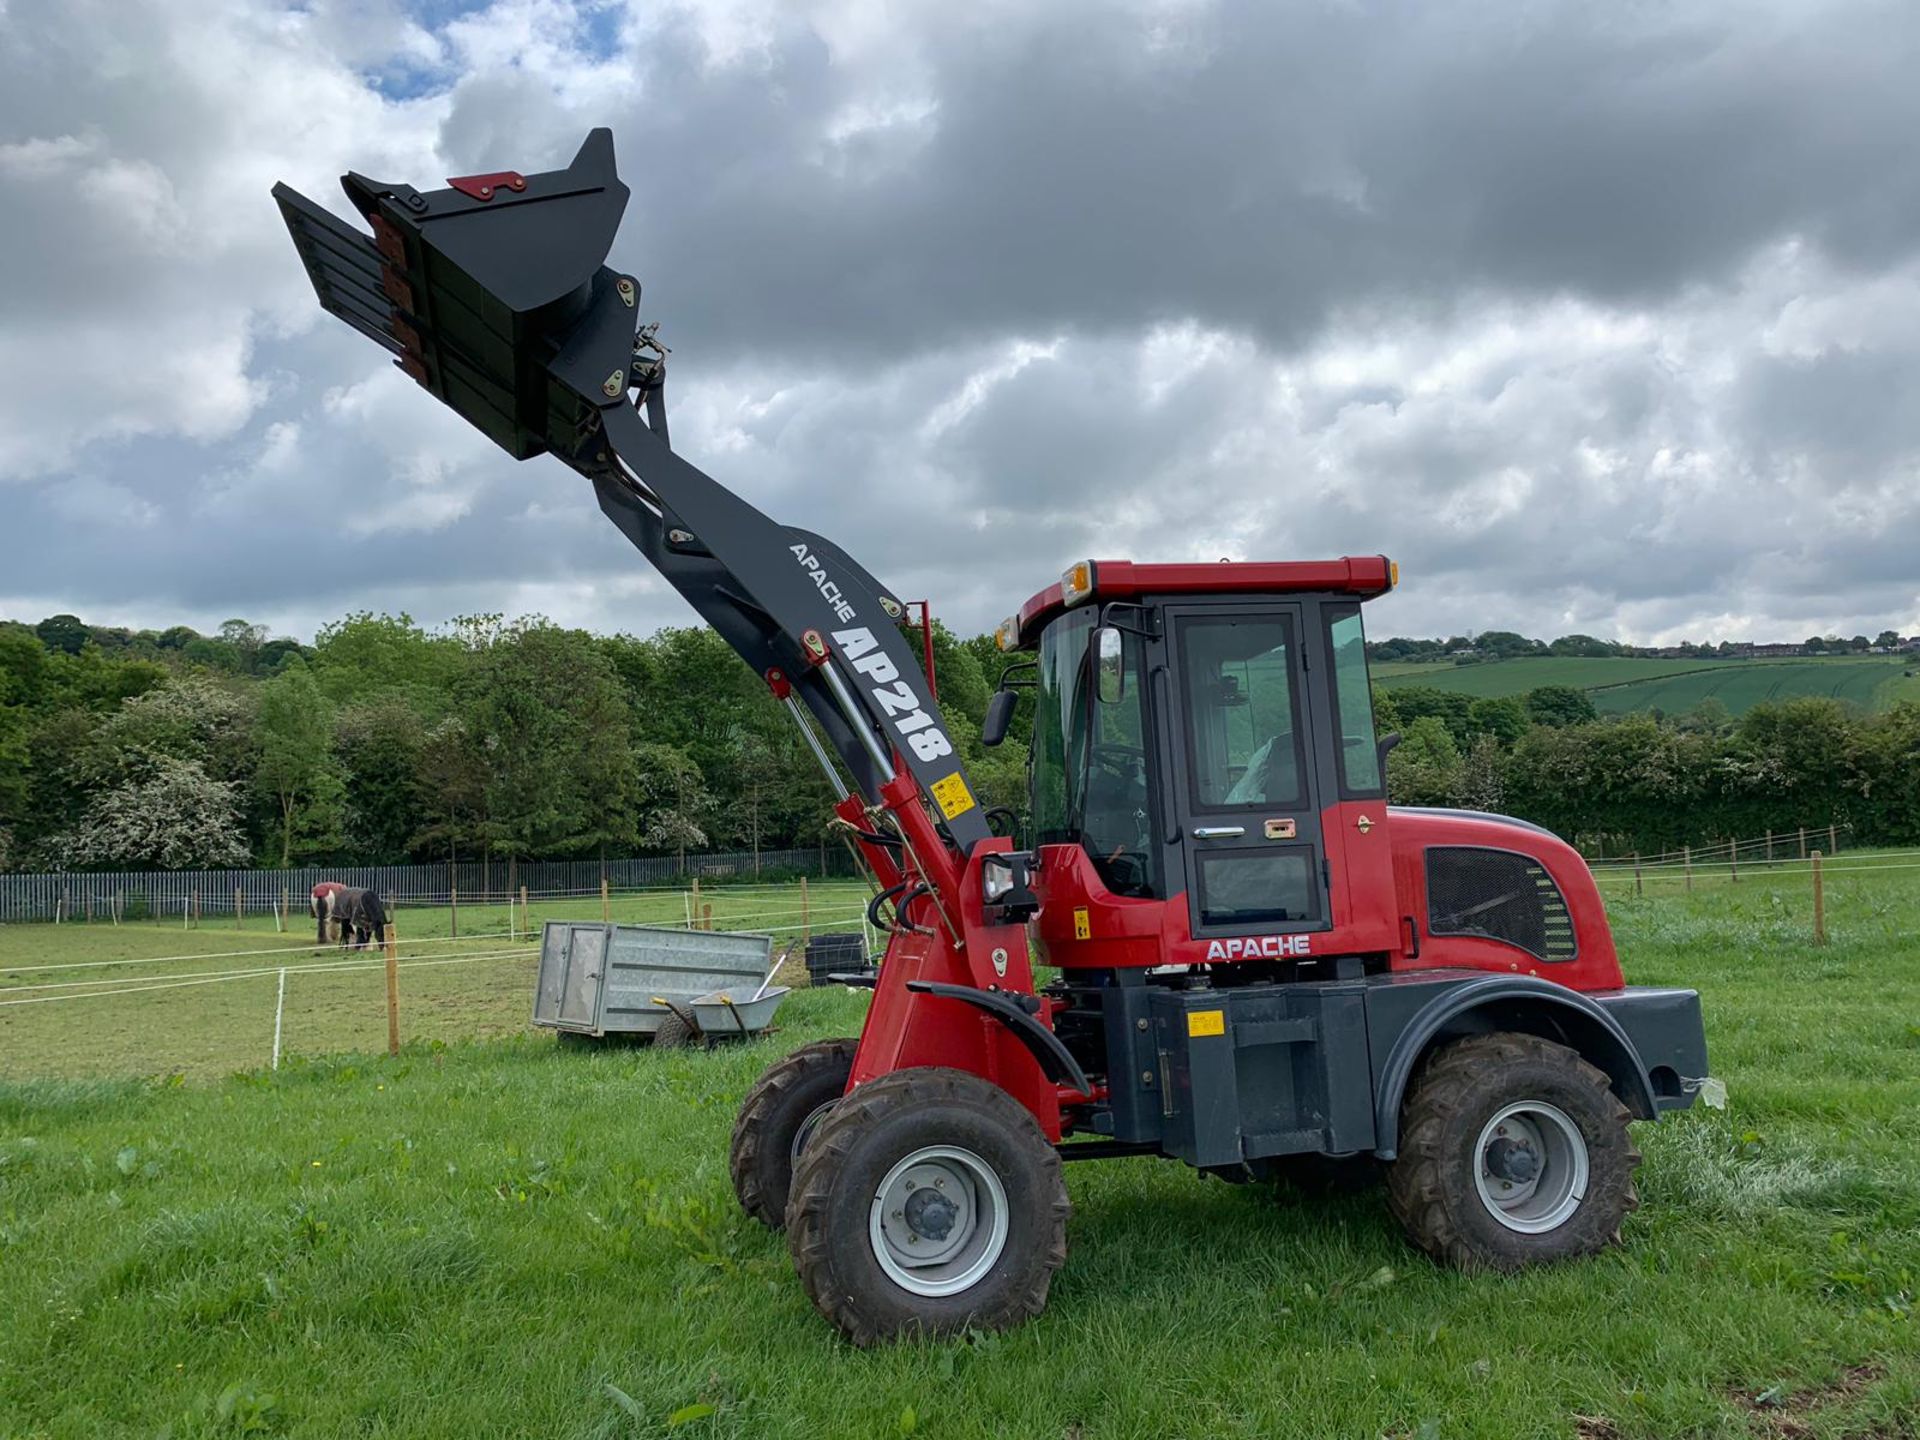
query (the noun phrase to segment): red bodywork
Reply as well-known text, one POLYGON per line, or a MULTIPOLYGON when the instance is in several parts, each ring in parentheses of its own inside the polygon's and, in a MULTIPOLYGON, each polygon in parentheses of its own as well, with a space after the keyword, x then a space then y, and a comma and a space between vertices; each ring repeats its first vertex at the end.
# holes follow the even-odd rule
MULTIPOLYGON (((1350 957, 1389 971, 1448 969, 1535 975, 1583 992, 1617 990, 1624 982, 1600 897, 1583 859, 1559 838, 1529 825, 1461 812, 1392 809, 1379 800, 1342 801, 1319 812, 1325 859, 1343 882, 1330 887, 1329 927, 1286 937, 1194 938, 1185 892, 1163 899, 1124 897, 1109 892, 1081 845, 1041 846, 1032 886, 1041 908, 1027 926, 989 924, 982 901, 983 855, 1012 851, 1011 840, 988 841, 963 863, 939 837, 916 785, 902 774, 881 791, 907 842, 904 850, 858 842, 883 889, 903 882, 924 887, 891 937, 852 1070, 853 1086, 902 1068, 947 1065, 986 1077, 1023 1102, 1051 1140, 1061 1137, 1066 1111, 1099 1099, 1054 1083, 1006 1024, 970 1003, 909 990, 909 982, 927 980, 1022 996, 1034 994, 1028 939, 1045 963, 1067 971, 1264 963, 1279 959, 1350 957), (1484 937, 1434 935, 1429 931, 1424 851, 1439 844, 1515 851, 1541 864, 1556 883, 1572 918, 1576 958, 1548 963, 1514 946, 1484 937)), ((1383 556, 1265 564, 1165 565, 1095 562, 1096 590, 1101 601, 1145 595, 1331 593, 1368 597, 1392 588, 1392 566, 1383 556)), ((1027 646, 1067 605, 1057 584, 1029 600, 1016 619, 1017 644, 1027 646)), ((842 802, 838 813, 856 830, 870 828, 856 796, 842 802)), ((1056 1001, 1043 997, 1036 1019, 1051 1029, 1056 1001)))

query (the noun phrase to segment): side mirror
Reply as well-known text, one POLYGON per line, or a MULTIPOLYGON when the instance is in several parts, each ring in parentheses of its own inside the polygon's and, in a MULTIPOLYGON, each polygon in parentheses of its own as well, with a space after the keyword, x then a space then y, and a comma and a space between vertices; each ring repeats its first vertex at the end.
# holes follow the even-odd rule
POLYGON ((1102 626, 1093 633, 1096 676, 1096 691, 1099 701, 1105 704, 1118 703, 1125 695, 1125 670, 1122 632, 1113 626, 1102 626))
POLYGON ((984 746, 996 747, 1004 740, 1018 700, 1017 692, 1006 688, 995 692, 989 701, 984 714, 981 729, 981 741, 984 746))
POLYGON ((1384 785, 1387 771, 1388 756, 1402 742, 1403 736, 1396 730, 1380 738, 1377 743, 1377 757, 1380 779, 1384 785))

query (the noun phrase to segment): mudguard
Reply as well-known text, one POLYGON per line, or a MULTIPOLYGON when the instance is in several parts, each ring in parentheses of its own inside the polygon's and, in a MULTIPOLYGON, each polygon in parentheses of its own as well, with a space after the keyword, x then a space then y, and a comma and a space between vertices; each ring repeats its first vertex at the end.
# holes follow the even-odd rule
MULTIPOLYGON (((1552 1018, 1562 1034, 1546 1036, 1569 1043, 1611 1077, 1614 1091, 1637 1119, 1656 1119, 1659 1107, 1647 1068, 1628 1033, 1611 1013, 1586 995, 1551 982, 1527 976, 1486 975, 1447 989, 1424 1008, 1400 1031, 1375 1082, 1375 1154, 1386 1160, 1396 1156, 1401 1105, 1416 1067, 1434 1040, 1449 1028, 1476 1012, 1520 1005, 1523 1019, 1552 1018)), ((1497 1022, 1478 1028, 1525 1029, 1511 1012, 1497 1022)))

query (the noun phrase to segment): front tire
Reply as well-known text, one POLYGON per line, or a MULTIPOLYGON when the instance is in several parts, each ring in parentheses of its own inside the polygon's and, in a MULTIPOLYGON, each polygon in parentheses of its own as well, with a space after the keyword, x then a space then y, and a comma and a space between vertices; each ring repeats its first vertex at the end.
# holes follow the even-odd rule
POLYGON ((1568 1047, 1522 1033, 1495 1033, 1452 1042, 1437 1053, 1419 1075, 1403 1106, 1399 1156, 1388 1168, 1388 1204, 1413 1242, 1435 1259, 1467 1271, 1509 1271, 1595 1253, 1618 1241, 1624 1217, 1638 1206, 1633 1173, 1641 1159, 1627 1130, 1631 1115, 1612 1091, 1608 1077, 1568 1047))
POLYGON ((789 1245, 802 1283, 817 1309, 853 1343, 862 1347, 910 1335, 939 1336, 967 1329, 999 1330, 1032 1318, 1044 1308, 1053 1274, 1066 1259, 1065 1225, 1070 1212, 1059 1158, 1031 1115, 1005 1091, 973 1075, 952 1069, 918 1068, 893 1073, 859 1086, 829 1111, 797 1161, 786 1217, 789 1245))
POLYGON ((816 1125, 823 1112, 845 1092, 858 1040, 838 1037, 801 1047, 767 1069, 742 1103, 730 1141, 729 1168, 737 1198, 747 1213, 776 1231, 783 1228, 796 1155, 802 1147, 802 1131, 816 1125))

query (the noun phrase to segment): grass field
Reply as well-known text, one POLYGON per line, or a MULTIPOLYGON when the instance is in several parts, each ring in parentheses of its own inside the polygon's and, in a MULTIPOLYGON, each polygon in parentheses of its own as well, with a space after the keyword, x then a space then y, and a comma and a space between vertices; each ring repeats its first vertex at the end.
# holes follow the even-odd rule
POLYGON ((1909 676, 1915 662, 1884 657, 1848 657, 1772 660, 1528 657, 1461 666, 1424 663, 1387 663, 1373 666, 1374 679, 1385 689, 1422 686, 1454 691, 1478 698, 1518 695, 1543 685, 1563 685, 1587 691, 1601 712, 1619 714, 1656 709, 1668 714, 1684 713, 1711 696, 1736 716, 1764 701, 1816 695, 1849 701, 1868 711, 1883 708, 1901 699, 1920 699, 1920 676, 1909 676))
MULTIPOLYGON (((257 917, 242 928, 208 913, 195 930, 170 922, 0 926, 0 1080, 57 1074, 179 1074, 202 1079, 268 1063, 281 966, 288 971, 282 1041, 287 1053, 315 1054, 381 1048, 386 1044, 385 980, 380 954, 315 948, 310 919, 279 935, 271 918, 257 917)), ((524 918, 516 919, 517 938, 509 938, 508 908, 460 905, 457 938, 448 908, 398 911, 402 1032, 406 1039, 449 1041, 518 1034, 528 1023, 538 951, 524 918)), ((803 916, 797 887, 720 886, 706 889, 700 902, 716 927, 771 931, 781 948, 798 936, 803 916)), ((811 884, 805 917, 815 930, 860 930, 867 888, 858 881, 811 884)), ((683 925, 693 903, 687 891, 612 896, 611 917, 624 922, 683 925)), ((598 895, 531 902, 533 929, 546 919, 601 917, 598 895)))
MULTIPOLYGON (((0 1436, 1036 1436, 1064 1440, 1175 1436, 1880 1437, 1920 1435, 1920 1146, 1920 868, 1834 870, 1828 892, 1831 945, 1811 947, 1806 876, 1743 871, 1739 883, 1608 880, 1609 902, 1633 980, 1698 985, 1730 1107, 1641 1128, 1643 1202, 1619 1249, 1590 1262, 1513 1278, 1458 1276, 1406 1249, 1377 1196, 1315 1202, 1201 1179, 1176 1164, 1132 1159, 1071 1166, 1070 1258, 1041 1320, 1004 1336, 856 1353, 813 1316, 779 1241, 737 1212, 724 1170, 736 1103, 759 1070, 788 1047, 858 1027, 865 997, 841 990, 796 993, 776 1038, 715 1053, 566 1052, 521 1028, 527 984, 497 973, 498 999, 462 998, 459 1024, 521 1032, 475 1043, 413 1043, 397 1061, 367 1054, 318 1056, 222 1079, 54 1079, 0 1083, 0 1436)), ((13 964, 46 963, 100 939, 38 927, 1 936, 13 964)), ((35 1061, 40 1070, 100 1071, 107 1062, 72 1034, 35 1061)), ((116 1021, 137 1032, 149 1013, 128 996, 116 1021)))

